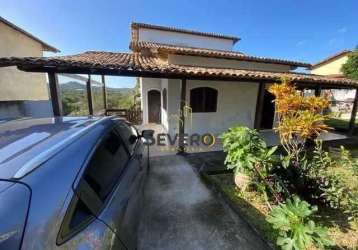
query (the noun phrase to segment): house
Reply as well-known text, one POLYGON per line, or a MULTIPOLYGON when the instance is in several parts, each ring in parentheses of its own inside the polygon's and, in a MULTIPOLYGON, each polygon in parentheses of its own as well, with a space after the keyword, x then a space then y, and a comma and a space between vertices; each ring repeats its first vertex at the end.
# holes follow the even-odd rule
MULTIPOLYGON (((234 51, 234 45, 240 41, 239 37, 173 28, 140 23, 132 23, 131 28, 131 42, 130 47, 133 52, 153 56, 164 63, 194 67, 201 67, 206 68, 211 67, 220 68, 224 71, 230 69, 284 73, 291 72, 299 67, 307 68, 311 65, 305 63, 278 59, 253 56, 234 51)), ((261 111, 263 115, 260 123, 255 126, 256 105, 260 89, 260 81, 219 81, 197 80, 186 80, 186 97, 188 110, 187 121, 185 132, 189 134, 196 133, 208 133, 219 134, 236 124, 241 124, 252 128, 256 127, 260 129, 271 129, 274 123, 274 107, 271 94, 264 90, 263 97, 264 104, 261 111)), ((178 132, 179 103, 181 98, 180 93, 180 80, 176 79, 144 78, 140 77, 143 118, 143 123, 161 123, 170 135, 178 132)))
MULTIPOLYGON (((311 73, 314 74, 337 78, 343 78, 344 76, 341 70, 343 64, 345 64, 348 58, 348 55, 353 51, 349 50, 344 50, 320 61, 312 65, 311 69, 311 73)), ((331 107, 332 111, 336 112, 340 117, 345 118, 349 118, 355 96, 355 90, 343 89, 338 90, 336 89, 332 89, 327 92, 331 98, 332 102, 331 103, 331 107)))
POLYGON ((341 68, 344 63, 346 63, 348 56, 351 52, 350 50, 344 50, 342 51, 322 60, 312 65, 311 69, 311 73, 314 74, 340 78, 340 77, 344 77, 341 68))
MULTIPOLYGON (((23 116, 48 116, 52 114, 51 106, 49 98, 46 75, 42 73, 27 74, 13 67, 4 69, 0 67, 0 118, 23 116)), ((51 46, 5 19, 0 16, 0 57, 42 57, 44 51, 59 52, 59 50, 51 46)))
MULTIPOLYGON (((130 46, 131 52, 88 51, 71 55, 52 57, 25 57, 0 58, 0 67, 8 67, 15 66, 19 69, 26 72, 43 72, 48 74, 49 84, 53 113, 56 117, 63 115, 61 97, 58 78, 58 74, 81 74, 102 76, 103 80, 106 75, 117 76, 138 77, 140 83, 141 99, 141 108, 143 112, 143 124, 156 123, 171 135, 178 135, 179 153, 185 149, 185 134, 209 133, 217 135, 223 132, 233 125, 239 124, 262 130, 271 130, 275 122, 273 96, 266 91, 269 85, 285 77, 302 90, 311 90, 316 96, 326 89, 358 89, 358 80, 304 73, 294 70, 298 68, 310 68, 312 64, 288 60, 254 56, 235 51, 233 47, 241 39, 237 37, 140 23, 132 23, 131 28, 131 39, 130 46)), ((349 132, 353 132, 355 125, 355 112, 358 107, 358 97, 356 96, 350 118, 349 132)), ((93 101, 90 80, 86 84, 89 114, 94 114, 92 107, 93 101)), ((103 104, 106 108, 106 99, 103 104)), ((106 91, 103 87, 104 96, 106 91)))

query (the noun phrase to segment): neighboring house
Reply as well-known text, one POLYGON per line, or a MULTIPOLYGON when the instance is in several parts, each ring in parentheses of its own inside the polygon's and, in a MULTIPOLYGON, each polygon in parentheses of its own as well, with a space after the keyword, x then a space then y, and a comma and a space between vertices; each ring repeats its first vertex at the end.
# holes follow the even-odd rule
MULTIPOLYGON (((257 70, 268 72, 289 72, 299 67, 311 67, 305 63, 276 59, 252 56, 239 52, 233 51, 233 46, 241 39, 237 37, 186 30, 139 23, 132 23, 132 36, 130 48, 135 52, 139 52, 143 55, 151 55, 170 64, 200 67, 208 67, 223 68, 223 75, 227 69, 257 70)), ((253 128, 254 124, 259 87, 259 81, 255 82, 251 80, 245 81, 219 81, 197 80, 187 80, 186 92, 187 110, 185 133, 209 133, 219 134, 236 124, 240 124, 253 128)), ((161 123, 170 134, 178 133, 178 128, 180 93, 180 79, 140 78, 143 118, 143 123, 161 123)), ((261 122, 256 126, 261 129, 272 129, 274 122, 274 107, 272 95, 265 91, 261 122)))
POLYGON ((312 65, 311 72, 312 74, 323 75, 327 76, 341 78, 339 77, 344 77, 341 68, 344 63, 346 63, 348 56, 351 52, 350 50, 344 50, 323 60, 319 62, 312 65))
MULTIPOLYGON (((16 69, 16 67, 12 67, 10 68, 0 68, 0 118, 16 117, 21 116, 48 116, 52 114, 51 103, 50 105, 47 83, 45 74, 41 73, 27 73, 16 69)), ((59 52, 59 50, 49 45, 3 18, 0 16, 0 57, 42 57, 44 51, 59 52)))
MULTIPOLYGON (((311 72, 313 74, 322 75, 330 77, 339 78, 343 78, 344 76, 341 70, 343 64, 345 64, 348 58, 348 55, 352 52, 349 50, 344 50, 331 56, 319 62, 312 65, 311 72)), ((351 109, 353 105, 353 101, 355 96, 355 90, 342 90, 344 89, 338 90, 333 89, 329 90, 329 94, 332 100, 332 106, 331 104, 332 111, 336 111, 338 115, 348 119, 350 115, 351 109)))

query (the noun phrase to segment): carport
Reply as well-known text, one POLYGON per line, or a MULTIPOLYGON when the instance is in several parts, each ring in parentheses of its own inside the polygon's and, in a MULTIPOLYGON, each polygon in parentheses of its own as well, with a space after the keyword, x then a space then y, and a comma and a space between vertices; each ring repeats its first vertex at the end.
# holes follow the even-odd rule
MULTIPOLYGON (((314 90, 315 95, 319 95, 323 89, 358 89, 358 82, 352 80, 341 78, 332 78, 309 74, 291 72, 287 73, 221 68, 208 67, 188 66, 166 63, 151 55, 145 55, 137 52, 129 53, 99 52, 91 51, 79 54, 55 57, 50 57, 0 58, 0 67, 16 66, 20 70, 28 72, 38 72, 47 73, 53 112, 54 116, 61 116, 63 112, 58 80, 58 74, 84 74, 88 75, 87 87, 88 113, 93 116, 93 101, 91 87, 91 75, 100 75, 103 83, 103 114, 107 114, 116 110, 107 109, 105 79, 106 76, 117 76, 180 79, 180 89, 181 93, 180 104, 177 110, 180 110, 179 135, 179 152, 184 152, 184 140, 185 122, 184 107, 187 102, 185 94, 187 80, 232 81, 260 82, 256 107, 255 123, 255 128, 259 128, 259 124, 263 118, 262 113, 264 105, 264 92, 266 85, 277 81, 283 77, 287 77, 301 89, 309 89, 314 90)), ((355 96, 349 124, 348 134, 353 133, 358 103, 358 91, 355 96)))

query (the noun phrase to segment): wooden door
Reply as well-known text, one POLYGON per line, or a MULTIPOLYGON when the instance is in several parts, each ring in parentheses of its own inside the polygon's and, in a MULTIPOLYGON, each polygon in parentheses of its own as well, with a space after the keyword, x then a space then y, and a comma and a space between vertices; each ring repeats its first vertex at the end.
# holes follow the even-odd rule
POLYGON ((160 118, 161 110, 161 96, 160 91, 156 90, 150 90, 148 93, 148 122, 151 123, 160 123, 161 121, 161 116, 160 118))

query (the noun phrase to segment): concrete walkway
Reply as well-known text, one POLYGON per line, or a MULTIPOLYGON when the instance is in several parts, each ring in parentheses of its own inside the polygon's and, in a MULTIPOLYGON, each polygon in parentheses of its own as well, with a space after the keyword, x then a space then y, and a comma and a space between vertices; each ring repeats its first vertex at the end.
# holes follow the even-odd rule
POLYGON ((197 250, 202 249, 253 249, 257 250, 264 249, 269 249, 256 233, 227 206, 212 194, 212 192, 205 186, 184 157, 175 155, 169 156, 155 157, 151 159, 151 167, 145 190, 145 203, 142 216, 142 222, 140 226, 138 248, 141 249, 186 249, 193 249, 197 250))

